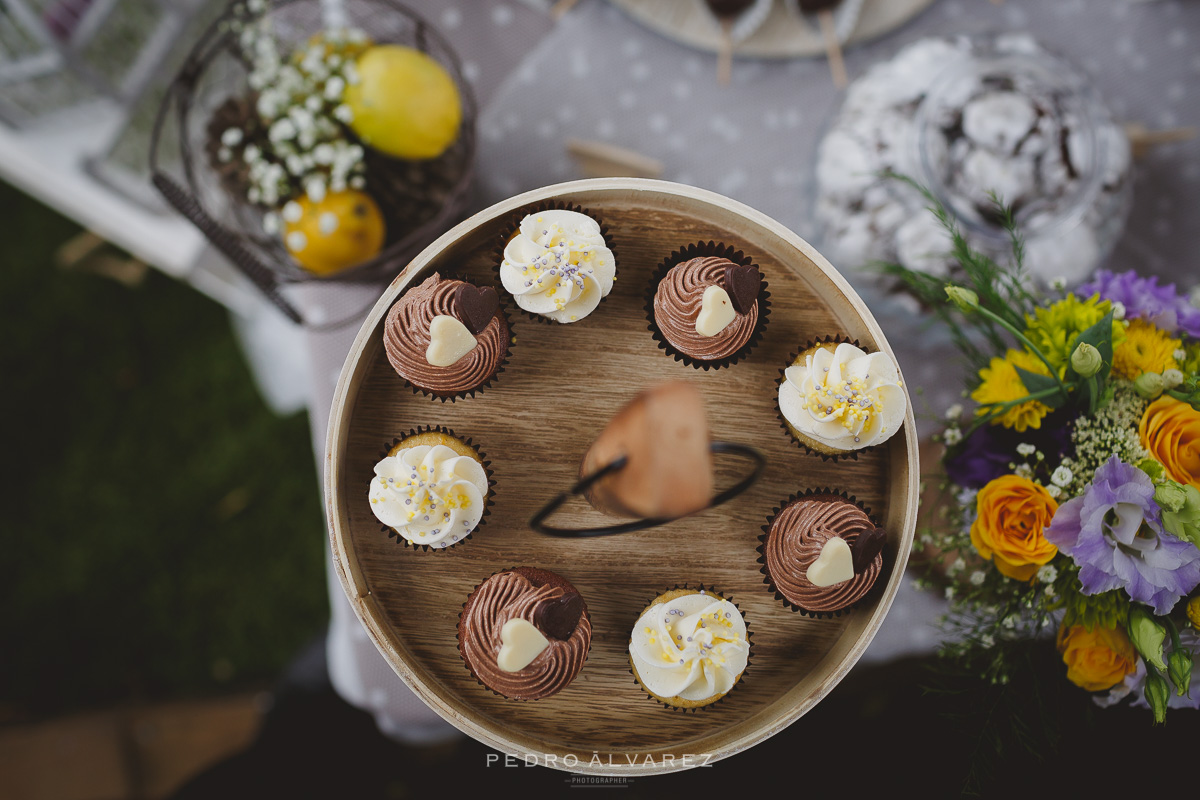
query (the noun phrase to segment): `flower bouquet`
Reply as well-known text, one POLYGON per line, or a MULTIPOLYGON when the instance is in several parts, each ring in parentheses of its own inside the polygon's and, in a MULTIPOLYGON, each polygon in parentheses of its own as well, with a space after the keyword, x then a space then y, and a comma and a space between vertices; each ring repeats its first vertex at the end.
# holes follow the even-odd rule
POLYGON ((1006 646, 1054 630, 1068 679, 1108 706, 1129 697, 1163 721, 1167 708, 1200 707, 1193 663, 1200 646, 1200 316, 1200 312, 1171 286, 1131 272, 1103 272, 1069 291, 1059 280, 1044 294, 1025 276, 1023 245, 1009 212, 993 197, 1011 239, 1014 262, 1006 269, 969 247, 937 200, 926 192, 934 213, 947 229, 965 278, 952 284, 893 264, 882 267, 932 308, 947 325, 971 372, 964 396, 975 402, 968 412, 959 403, 948 409, 940 439, 945 448, 942 519, 919 534, 917 546, 927 550, 928 582, 946 581, 951 639, 942 652, 977 665, 993 683, 1008 683, 1011 666, 1006 646))

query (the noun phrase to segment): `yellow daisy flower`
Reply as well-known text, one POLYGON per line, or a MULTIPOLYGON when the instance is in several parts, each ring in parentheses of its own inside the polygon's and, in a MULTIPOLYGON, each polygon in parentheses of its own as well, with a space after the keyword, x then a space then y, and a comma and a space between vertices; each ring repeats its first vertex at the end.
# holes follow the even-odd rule
MULTIPOLYGON (((970 395, 979 404, 1006 402, 1016 400, 1029 394, 1015 368, 1042 375, 1049 375, 1048 370, 1039 358, 1027 351, 1019 351, 1009 349, 1004 358, 994 357, 988 366, 980 370, 981 385, 970 395)), ((1041 421, 1051 410, 1048 406, 1038 401, 1029 401, 1010 408, 991 422, 1022 432, 1029 428, 1040 428, 1041 421)), ((975 412, 981 416, 987 413, 986 409, 980 408, 975 412)))
POLYGON ((1168 369, 1178 369, 1174 354, 1182 345, 1181 340, 1173 338, 1153 325, 1143 320, 1135 319, 1129 325, 1125 339, 1114 351, 1113 373, 1121 377, 1132 381, 1145 372, 1154 372, 1161 373, 1168 369))
MULTIPOLYGON (((1026 336, 1047 358, 1062 377, 1071 357, 1071 348, 1078 334, 1100 321, 1111 309, 1111 304, 1108 300, 1100 301, 1098 293, 1086 300, 1081 300, 1072 293, 1063 299, 1046 307, 1040 307, 1031 315, 1026 315, 1026 336)), ((1113 320, 1113 344, 1115 348, 1123 338, 1125 327, 1124 322, 1113 320)))

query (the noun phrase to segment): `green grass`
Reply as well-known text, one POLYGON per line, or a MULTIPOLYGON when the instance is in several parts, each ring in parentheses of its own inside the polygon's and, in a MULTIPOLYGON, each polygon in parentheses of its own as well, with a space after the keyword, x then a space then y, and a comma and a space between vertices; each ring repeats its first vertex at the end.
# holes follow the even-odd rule
POLYGON ((114 702, 196 695, 271 680, 304 642, 321 630, 328 616, 323 570, 325 542, 318 483, 305 415, 277 418, 261 403, 224 310, 192 289, 154 272, 134 290, 102 277, 62 271, 51 263, 54 249, 79 229, 6 185, 0 185, 0 377, 0 416, 4 461, 0 506, 0 708, 12 715, 43 715, 114 702))

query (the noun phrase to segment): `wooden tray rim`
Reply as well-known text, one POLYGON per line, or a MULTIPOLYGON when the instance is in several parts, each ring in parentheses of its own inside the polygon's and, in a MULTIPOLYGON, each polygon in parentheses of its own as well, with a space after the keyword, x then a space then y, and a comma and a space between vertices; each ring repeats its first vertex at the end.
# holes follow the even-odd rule
MULTIPOLYGON (((639 24, 659 35, 691 48, 712 53, 719 52, 722 46, 721 34, 706 9, 701 7, 701 0, 694 0, 695 9, 684 9, 684 0, 610 0, 639 24), (684 15, 685 21, 680 25, 679 17, 684 15)), ((790 0, 775 3, 768 18, 760 28, 736 46, 733 52, 733 57, 778 60, 801 58, 824 57, 826 53, 823 39, 819 32, 811 28, 791 9, 781 7, 790 0)), ((844 46, 849 47, 884 36, 903 26, 933 4, 936 0, 865 0, 854 28, 844 46)))
MULTIPOLYGON (((329 420, 324 469, 324 489, 333 567, 350 604, 374 645, 404 683, 443 719, 470 736, 503 753, 518 757, 535 756, 538 764, 576 773, 631 777, 670 773, 689 767, 658 763, 614 763, 593 765, 578 754, 577 766, 563 766, 561 757, 546 764, 543 754, 522 746, 517 738, 505 739, 469 718, 464 710, 445 701, 407 663, 377 618, 384 615, 367 586, 355 553, 349 548, 343 519, 338 512, 343 449, 349 429, 349 410, 367 371, 360 368, 362 355, 393 302, 441 251, 483 223, 506 216, 531 203, 560 197, 578 202, 585 201, 588 193, 615 191, 656 193, 709 204, 739 215, 768 230, 808 258, 838 290, 864 323, 880 350, 896 357, 872 313, 843 276, 803 238, 772 218, 740 202, 711 191, 668 181, 634 178, 601 178, 570 181, 531 190, 490 206, 453 227, 418 254, 387 287, 364 320, 343 365, 334 392, 329 420)), ((781 731, 809 711, 840 682, 861 657, 877 633, 899 590, 915 534, 920 474, 915 421, 906 381, 904 389, 908 403, 904 424, 907 465, 903 507, 897 511, 903 521, 896 562, 883 593, 857 639, 827 673, 817 690, 797 702, 781 701, 771 720, 729 740, 713 754, 712 762, 734 755, 781 731)), ((823 670, 836 645, 813 669, 823 670)))

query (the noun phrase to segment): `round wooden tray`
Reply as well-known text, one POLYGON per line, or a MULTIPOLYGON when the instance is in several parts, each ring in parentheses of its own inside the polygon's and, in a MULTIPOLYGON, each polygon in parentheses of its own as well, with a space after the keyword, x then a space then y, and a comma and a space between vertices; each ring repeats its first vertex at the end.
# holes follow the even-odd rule
MULTIPOLYGON (((698 49, 716 52, 722 48, 722 33, 701 0, 610 0, 643 25, 668 38, 698 49)), ((734 57, 785 58, 825 56, 826 50, 821 34, 781 2, 775 2, 767 21, 734 49, 734 57)), ((865 0, 856 25, 846 44, 851 45, 878 37, 899 27, 931 4, 935 0, 865 0)))
MULTIPOLYGON (((915 530, 918 493, 917 437, 911 408, 901 431, 881 447, 835 464, 802 451, 781 428, 776 409, 776 381, 789 358, 809 339, 837 333, 890 354, 889 345, 863 302, 823 257, 787 228, 749 207, 708 191, 660 181, 621 178, 586 180, 546 187, 497 204, 458 225, 423 251, 386 290, 361 327, 336 386, 329 428, 325 484, 334 566, 360 620, 394 670, 427 704, 458 728, 498 750, 579 772, 622 776, 670 772, 737 753, 795 722, 842 679, 875 635, 899 587, 915 530), (510 308, 515 343, 505 371, 482 395, 445 404, 413 392, 392 371, 382 350, 381 331, 386 312, 403 291, 437 269, 496 286, 495 255, 504 228, 515 212, 548 198, 579 203, 608 224, 618 260, 618 279, 611 294, 586 320, 568 325, 536 323, 510 308), (756 486, 726 505, 645 532, 596 539, 563 540, 536 535, 526 523, 542 503, 574 482, 583 452, 615 412, 644 387, 672 379, 688 380, 702 390, 714 438, 754 445, 767 455, 768 465, 756 486), (574 683, 552 698, 529 702, 505 700, 482 686, 469 674, 457 651, 456 624, 463 603, 474 587, 497 570, 522 565, 551 569, 571 581, 585 597, 594 629, 589 659, 574 683), (795 492, 826 487, 849 492, 872 511, 888 531, 884 573, 862 606, 836 619, 812 619, 786 609, 764 584, 756 552, 762 527, 775 506, 795 492), (643 301, 651 269, 681 244, 711 239, 733 245, 755 258, 770 286, 771 312, 763 340, 746 360, 726 369, 702 372, 663 354, 648 330, 643 301), (437 423, 474 440, 489 457, 496 482, 491 515, 473 537, 445 551, 417 551, 384 534, 366 502, 373 467, 386 443, 418 426, 437 423), (713 586, 741 606, 752 634, 751 665, 738 686, 719 704, 693 714, 670 710, 647 697, 631 675, 626 647, 633 624, 649 601, 666 589, 682 584, 713 586)), ((560 511, 555 523, 585 525, 607 520, 581 502, 560 511)), ((730 485, 744 464, 718 462, 718 486, 730 485)))

